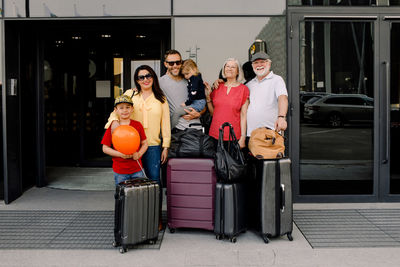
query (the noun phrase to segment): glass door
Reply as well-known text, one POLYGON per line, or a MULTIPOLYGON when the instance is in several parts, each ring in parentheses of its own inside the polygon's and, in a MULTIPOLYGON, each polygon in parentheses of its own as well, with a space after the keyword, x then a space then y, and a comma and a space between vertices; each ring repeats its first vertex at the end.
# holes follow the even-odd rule
POLYGON ((44 43, 44 91, 46 154, 46 161, 48 166, 111 166, 110 158, 102 152, 100 142, 104 131, 103 127, 112 109, 113 97, 111 90, 113 79, 113 69, 112 52, 118 49, 109 36, 102 35, 100 31, 82 31, 78 34, 67 30, 59 30, 48 34, 44 43))
POLYGON ((400 194, 400 163, 400 157, 397 149, 400 148, 400 53, 399 49, 400 45, 400 22, 391 23, 390 41, 391 40, 390 50, 391 54, 390 59, 391 64, 390 67, 391 78, 390 89, 390 162, 390 194, 400 194))
POLYGON ((376 16, 366 16, 348 15, 344 16, 326 15, 309 15, 303 14, 291 14, 291 39, 289 43, 290 65, 291 101, 292 105, 290 150, 293 163, 294 188, 297 199, 318 198, 322 200, 335 199, 376 199, 376 184, 377 178, 375 160, 377 137, 377 123, 375 117, 379 106, 376 100, 376 77, 374 64, 376 52, 376 16))
POLYGON ((381 19, 380 31, 382 37, 381 54, 382 80, 381 85, 383 94, 382 101, 382 114, 381 121, 383 122, 382 129, 382 157, 381 162, 382 166, 380 174, 381 178, 387 178, 380 181, 381 188, 380 192, 384 199, 400 199, 400 158, 397 151, 400 146, 400 56, 400 52, 398 48, 400 47, 400 16, 384 15, 381 19))
POLYGON ((400 169, 398 148, 400 147, 400 51, 400 21, 400 8, 361 8, 351 11, 330 8, 318 10, 317 14, 309 9, 299 9, 289 12, 290 41, 288 42, 289 54, 289 67, 290 97, 292 113, 291 120, 290 152, 293 162, 293 169, 295 200, 300 201, 318 200, 323 201, 400 201, 400 169))

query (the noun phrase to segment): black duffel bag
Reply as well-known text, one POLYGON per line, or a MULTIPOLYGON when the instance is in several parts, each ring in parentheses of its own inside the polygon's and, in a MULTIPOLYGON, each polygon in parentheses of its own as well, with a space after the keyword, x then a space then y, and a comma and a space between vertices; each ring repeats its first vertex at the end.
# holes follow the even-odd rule
POLYGON ((219 135, 218 142, 217 151, 215 155, 215 168, 218 179, 223 182, 232 183, 246 177, 247 168, 244 156, 241 150, 233 128, 231 124, 226 122, 219 128, 219 135), (229 140, 227 143, 227 147, 224 146, 223 138, 224 132, 224 127, 229 127, 229 140))
MULTIPOLYGON (((215 154, 215 149, 213 139, 209 136, 204 133, 203 130, 192 128, 187 128, 187 129, 171 135, 171 144, 169 149, 168 158, 213 158, 215 154)), ((201 127, 201 123, 194 123, 189 125, 189 127, 197 125, 201 127)))

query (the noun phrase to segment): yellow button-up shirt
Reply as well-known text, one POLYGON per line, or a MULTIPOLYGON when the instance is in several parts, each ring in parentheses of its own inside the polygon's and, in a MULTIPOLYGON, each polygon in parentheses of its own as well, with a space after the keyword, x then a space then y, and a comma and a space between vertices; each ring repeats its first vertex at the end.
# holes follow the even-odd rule
MULTIPOLYGON (((144 100, 141 93, 134 96, 132 98, 134 110, 131 116, 131 119, 139 121, 143 125, 149 146, 153 146, 160 145, 161 141, 160 136, 160 131, 163 140, 162 147, 167 148, 170 146, 171 136, 170 122, 169 107, 166 98, 163 104, 155 98, 154 94, 152 94, 145 99, 144 100)), ((110 126, 112 121, 119 119, 117 115, 114 110, 111 114, 105 127, 106 129, 110 126)), ((133 95, 133 90, 130 89, 123 93, 129 96, 133 95)))

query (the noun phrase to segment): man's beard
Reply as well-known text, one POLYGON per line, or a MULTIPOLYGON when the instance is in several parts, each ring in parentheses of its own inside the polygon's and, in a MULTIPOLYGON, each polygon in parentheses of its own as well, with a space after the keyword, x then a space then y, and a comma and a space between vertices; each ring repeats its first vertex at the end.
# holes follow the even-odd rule
POLYGON ((172 76, 176 77, 180 77, 180 71, 178 70, 173 69, 175 70, 170 70, 169 72, 172 76))
POLYGON ((267 74, 269 70, 268 68, 264 68, 263 70, 254 70, 254 72, 258 77, 262 77, 266 75, 267 74))

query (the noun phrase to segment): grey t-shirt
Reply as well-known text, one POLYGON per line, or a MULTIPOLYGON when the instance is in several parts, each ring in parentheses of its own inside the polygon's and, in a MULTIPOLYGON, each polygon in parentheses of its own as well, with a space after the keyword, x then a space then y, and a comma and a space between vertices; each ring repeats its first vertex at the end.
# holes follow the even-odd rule
MULTIPOLYGON (((187 85, 187 81, 184 79, 177 81, 171 78, 169 75, 165 74, 159 80, 161 88, 166 96, 169 106, 171 116, 176 108, 186 101, 188 96, 187 85)), ((188 128, 190 123, 200 123, 200 119, 195 119, 188 121, 181 117, 176 127, 181 130, 188 128)))

